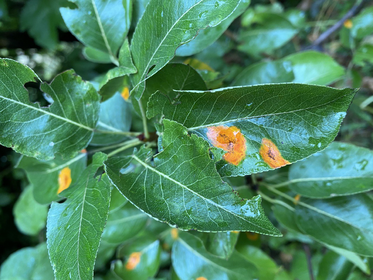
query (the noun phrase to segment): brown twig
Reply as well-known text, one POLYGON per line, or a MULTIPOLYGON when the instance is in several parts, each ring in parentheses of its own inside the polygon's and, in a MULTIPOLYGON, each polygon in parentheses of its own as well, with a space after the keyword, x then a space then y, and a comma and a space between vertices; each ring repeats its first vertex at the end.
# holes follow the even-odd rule
POLYGON ((307 261, 307 264, 309 272, 310 280, 315 280, 313 272, 312 264, 311 259, 311 254, 310 250, 309 245, 305 244, 303 244, 303 248, 305 252, 307 261))

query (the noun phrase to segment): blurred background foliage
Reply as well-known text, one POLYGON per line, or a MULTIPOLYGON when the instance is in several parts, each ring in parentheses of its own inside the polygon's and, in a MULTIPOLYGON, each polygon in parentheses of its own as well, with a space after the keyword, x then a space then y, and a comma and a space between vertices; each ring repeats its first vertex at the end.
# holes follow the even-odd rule
MULTIPOLYGON (((201 51, 191 43, 178 49, 174 61, 186 63, 197 69, 210 88, 280 82, 295 82, 328 85, 340 88, 347 87, 360 88, 341 127, 337 140, 373 149, 373 1, 329 0, 270 0, 252 0, 248 9, 239 17, 228 23, 228 29, 222 29, 221 36, 207 48, 201 51)), ((60 7, 74 7, 73 3, 63 0, 0 0, 0 56, 14 59, 29 66, 45 81, 51 81, 55 75, 68 69, 73 69, 86 80, 92 81, 99 80, 113 65, 89 61, 83 53, 83 45, 67 30, 59 11, 60 7)), ((232 239, 244 245, 241 253, 257 267, 266 267, 260 271, 262 279, 273 279, 273 274, 279 279, 310 279, 309 262, 312 262, 313 272, 320 279, 373 279, 337 254, 306 236, 286 230, 283 238, 275 238, 242 232, 232 239)), ((150 220, 144 215, 139 215, 125 200, 112 203, 107 229, 102 241, 96 266, 98 273, 104 275, 110 267, 110 261, 131 254, 136 246, 147 252, 154 265, 149 267, 144 277, 153 276, 178 279, 174 271, 170 270, 170 250, 175 232, 166 226, 150 220), (118 225, 115 221, 122 218, 136 216, 136 222, 131 227, 118 225)), ((17 200, 30 183, 22 170, 13 168, 20 156, 5 147, 0 147, 0 263, 4 262, 11 254, 24 247, 33 247, 45 241, 45 223, 31 232, 16 223, 13 215, 17 216, 17 200)), ((248 177, 228 180, 243 197, 251 197, 257 185, 248 177)), ((134 27, 149 0, 134 0, 134 11, 129 38, 131 38, 134 27)), ((260 181, 264 175, 268 183, 272 176, 278 181, 287 171, 287 167, 277 171, 257 176, 260 181)), ((131 279, 132 275, 125 275, 120 263, 116 262, 111 265, 116 274, 131 279)), ((213 237, 199 232, 198 236, 208 244, 214 244, 213 237)), ((205 30, 199 36, 208 38, 214 35, 205 30)), ((373 268, 372 259, 366 259, 367 266, 373 268)), ((272 217, 269 204, 263 203, 272 217)), ((37 250, 44 252, 44 248, 40 244, 37 250)), ((28 208, 35 202, 28 201, 28 208)), ((213 245, 209 250, 215 250, 213 245)))

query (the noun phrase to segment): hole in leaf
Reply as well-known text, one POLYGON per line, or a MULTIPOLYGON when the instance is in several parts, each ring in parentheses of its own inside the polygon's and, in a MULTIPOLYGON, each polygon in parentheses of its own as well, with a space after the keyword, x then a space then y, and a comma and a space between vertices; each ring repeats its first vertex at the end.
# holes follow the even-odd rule
POLYGON ((24 86, 27 90, 29 94, 29 98, 30 102, 35 103, 39 103, 41 107, 47 107, 53 103, 53 99, 47 94, 40 90, 40 83, 34 82, 29 82, 24 85, 24 86))

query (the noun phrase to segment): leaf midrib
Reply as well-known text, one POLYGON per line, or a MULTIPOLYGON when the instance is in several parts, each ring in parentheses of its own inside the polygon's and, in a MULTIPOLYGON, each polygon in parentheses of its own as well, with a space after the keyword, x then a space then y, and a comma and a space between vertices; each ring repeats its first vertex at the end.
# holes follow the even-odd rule
POLYGON ((60 116, 42 109, 17 101, 13 99, 8 98, 1 95, 0 94, 0 98, 20 105, 31 109, 42 113, 64 121, 70 123, 74 125, 90 131, 93 131, 94 129, 84 125, 71 120, 60 116))
POLYGON ((328 105, 331 103, 333 103, 338 100, 347 96, 347 94, 343 95, 342 95, 337 98, 330 101, 326 103, 317 105, 305 108, 298 109, 290 111, 275 113, 269 114, 265 114, 254 116, 243 117, 243 118, 232 119, 215 123, 205 124, 199 126, 187 128, 190 131, 208 127, 213 126, 235 122, 238 122, 246 120, 264 117, 275 116, 286 114, 290 114, 293 113, 312 109, 328 105))
POLYGON ((243 218, 235 213, 228 210, 220 205, 209 199, 204 197, 190 189, 186 186, 172 178, 165 174, 150 166, 144 162, 135 155, 130 156, 146 168, 157 174, 162 177, 176 184, 204 200, 209 202, 209 203, 222 210, 242 220, 246 223, 248 223, 254 225, 255 227, 262 228, 264 232, 268 232, 268 229, 266 229, 259 225, 253 223, 243 218))

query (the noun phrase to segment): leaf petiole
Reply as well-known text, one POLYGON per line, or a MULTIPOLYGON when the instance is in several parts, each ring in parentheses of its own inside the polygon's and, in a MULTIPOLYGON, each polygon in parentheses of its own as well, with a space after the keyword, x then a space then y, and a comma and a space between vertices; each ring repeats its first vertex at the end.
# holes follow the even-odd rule
POLYGON ((123 143, 123 146, 115 150, 108 154, 108 157, 110 157, 116 154, 132 147, 134 147, 141 144, 143 142, 136 138, 123 143))

